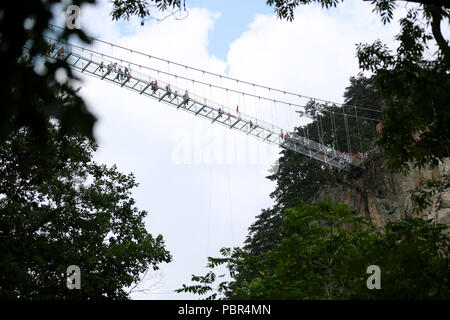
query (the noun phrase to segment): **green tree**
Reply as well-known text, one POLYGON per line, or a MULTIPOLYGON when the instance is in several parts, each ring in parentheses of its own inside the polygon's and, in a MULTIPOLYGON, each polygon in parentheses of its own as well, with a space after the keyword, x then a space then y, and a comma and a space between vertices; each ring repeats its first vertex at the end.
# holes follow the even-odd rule
POLYGON ((192 280, 200 284, 191 286, 184 285, 178 292, 191 292, 203 295, 212 292, 212 298, 223 297, 232 299, 450 299, 449 237, 446 232, 447 226, 433 224, 421 219, 399 222, 388 226, 384 233, 372 231, 370 224, 360 217, 355 216, 345 205, 335 204, 328 199, 311 205, 304 204, 288 210, 283 219, 282 228, 286 236, 270 250, 258 255, 253 254, 244 248, 222 249, 220 258, 209 258, 208 268, 212 268, 205 277, 192 276, 192 280), (381 290, 369 290, 366 285, 367 269, 371 265, 378 265, 381 270, 381 290), (214 267, 223 264, 227 266, 232 280, 215 286, 217 277, 214 273, 214 267))
POLYGON ((258 255, 271 249, 281 241, 284 236, 281 229, 282 217, 279 206, 275 206, 272 208, 262 210, 260 215, 256 216, 255 221, 249 228, 249 232, 245 242, 246 248, 253 254, 258 255))
POLYGON ((141 274, 150 268, 157 269, 160 262, 171 262, 171 256, 165 248, 162 236, 153 237, 145 228, 144 221, 147 212, 138 209, 130 191, 138 185, 133 175, 120 173, 115 166, 109 167, 92 162, 92 155, 96 148, 95 144, 81 135, 66 135, 56 125, 47 125, 48 138, 44 143, 45 149, 38 147, 31 129, 20 129, 0 145, 0 298, 15 299, 127 299, 129 294, 123 289, 138 281, 141 274), (81 269, 81 290, 69 290, 66 286, 66 268, 70 265, 78 265, 81 269))
MULTIPOLYGON (((6 85, 0 86, 0 95, 2 99, 2 105, 0 109, 0 142, 2 142, 14 132, 22 128, 28 128, 37 136, 42 136, 42 139, 36 139, 37 144, 46 140, 45 136, 49 119, 58 120, 62 130, 74 130, 91 138, 95 118, 88 110, 83 101, 69 84, 70 80, 76 79, 65 61, 46 62, 42 73, 36 67, 37 63, 50 47, 45 35, 50 32, 49 21, 54 18, 53 13, 60 1, 53 0, 45 1, 31 1, 19 0, 17 1, 1 1, 0 6, 0 61, 2 61, 2 80, 6 85), (67 81, 62 85, 67 93, 73 97, 73 103, 70 108, 65 108, 57 98, 57 91, 59 87, 55 79, 55 72, 67 72, 67 81), (39 105, 33 101, 42 101, 39 105), (22 59, 25 55, 28 59, 22 59), (29 49, 24 51, 25 46, 29 49)), ((66 40, 72 35, 89 44, 88 36, 81 30, 75 29, 71 30, 67 29, 54 36, 62 40, 66 40)), ((67 7, 72 4, 81 6, 86 3, 94 3, 94 0, 76 0, 67 3, 67 7)))

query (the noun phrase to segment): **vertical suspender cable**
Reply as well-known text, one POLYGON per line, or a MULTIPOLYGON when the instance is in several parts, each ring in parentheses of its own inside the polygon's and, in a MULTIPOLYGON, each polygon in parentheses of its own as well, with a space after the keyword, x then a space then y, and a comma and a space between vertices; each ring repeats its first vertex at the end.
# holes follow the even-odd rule
POLYGON ((335 132, 335 136, 336 150, 339 150, 339 145, 338 134, 336 125, 335 116, 334 112, 332 112, 332 119, 335 132))
POLYGON ((170 84, 170 64, 168 60, 167 63, 167 70, 168 70, 167 74, 168 72, 167 77, 167 84, 171 85, 170 84))
POLYGON ((354 108, 355 112, 355 119, 357 127, 358 133, 358 137, 360 148, 359 152, 364 152, 362 148, 362 144, 361 142, 362 138, 360 132, 358 120, 357 110, 355 106, 354 108))
MULTIPOLYGON (((252 98, 254 102, 255 113, 256 117, 256 124, 258 124, 259 115, 258 114, 258 107, 257 103, 256 98, 252 98)), ((253 95, 256 96, 255 86, 253 83, 253 95)))
MULTIPOLYGON (((273 131, 274 129, 274 120, 273 109, 274 109, 270 104, 269 107, 271 113, 271 117, 272 121, 271 120, 272 126, 273 131)), ((268 89, 269 93, 269 97, 272 98, 271 90, 270 88, 268 89)), ((274 104, 275 106, 275 100, 273 100, 274 104)))
POLYGON ((352 151, 351 150, 351 144, 349 132, 347 118, 347 114, 344 113, 344 122, 346 133, 347 144, 348 150, 349 155, 352 151))
POLYGON ((336 133, 336 129, 334 125, 333 117, 333 113, 331 107, 329 109, 330 113, 330 117, 331 127, 332 136, 333 150, 335 150, 337 149, 336 138, 337 134, 336 133))

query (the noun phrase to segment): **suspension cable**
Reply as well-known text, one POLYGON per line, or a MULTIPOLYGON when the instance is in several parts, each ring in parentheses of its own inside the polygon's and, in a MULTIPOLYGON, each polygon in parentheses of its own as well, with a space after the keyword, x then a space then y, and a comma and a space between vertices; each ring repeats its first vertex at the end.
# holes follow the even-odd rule
POLYGON ((348 127, 347 116, 348 115, 344 114, 344 122, 346 134, 347 144, 348 149, 348 153, 351 153, 351 144, 349 131, 348 127))
MULTIPOLYGON (((269 87, 241 80, 224 75, 222 75, 205 70, 189 66, 154 56, 135 50, 130 49, 119 45, 114 44, 110 42, 93 37, 88 37, 93 41, 94 41, 110 45, 123 50, 132 51, 140 55, 146 56, 153 59, 168 63, 195 71, 208 74, 217 77, 222 77, 225 79, 233 81, 239 81, 244 84, 261 88, 275 92, 282 93, 285 95, 287 95, 319 101, 323 103, 328 103, 343 106, 346 104, 344 103, 339 103, 328 100, 291 92, 284 90, 269 87)), ((366 110, 381 113, 381 110, 374 109, 357 106, 348 106, 366 110)), ((285 101, 279 100, 278 103, 288 104, 289 105, 299 107, 304 107, 294 103, 290 103, 285 101)), ((63 30, 65 29, 52 24, 48 24, 53 28, 54 27, 63 30)), ((230 88, 218 88, 224 90, 228 89, 231 92, 230 88)), ((263 97, 259 97, 257 98, 268 99, 263 97)), ((56 41, 62 42, 60 39, 56 41)), ((117 59, 113 57, 109 58, 117 59)), ((94 50, 91 51, 95 52, 94 50)))
POLYGON ((360 150, 361 153, 363 150, 362 145, 362 141, 361 143, 362 138, 360 132, 359 124, 358 121, 358 117, 356 107, 355 110, 355 119, 357 127, 359 140, 360 150))

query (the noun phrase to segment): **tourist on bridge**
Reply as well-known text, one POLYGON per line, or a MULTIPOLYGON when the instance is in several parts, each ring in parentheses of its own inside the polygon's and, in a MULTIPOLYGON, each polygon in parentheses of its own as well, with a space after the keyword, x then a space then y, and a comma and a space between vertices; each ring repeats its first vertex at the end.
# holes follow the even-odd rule
POLYGON ((57 54, 59 58, 63 58, 64 54, 64 47, 60 47, 57 54))
POLYGON ((170 84, 167 84, 165 88, 167 92, 169 99, 171 96, 171 91, 170 84))
POLYGON ((103 61, 102 61, 99 67, 99 69, 103 74, 104 69, 104 65, 103 61))
POLYGON ((114 63, 113 67, 113 71, 116 72, 117 72, 117 63, 114 63))
POLYGON ((188 90, 186 90, 184 95, 183 98, 183 104, 187 104, 189 101, 189 97, 188 90))
POLYGON ((160 95, 159 101, 161 101, 167 96, 168 96, 170 100, 171 96, 171 89, 169 84, 166 84, 165 88, 166 92, 161 96, 160 95))
POLYGON ((158 90, 158 85, 157 80, 155 80, 151 82, 151 88, 154 93, 158 90))
POLYGON ((122 79, 122 70, 120 66, 119 65, 117 72, 117 74, 115 80, 117 80, 121 81, 122 79))
POLYGON ((350 155, 345 152, 343 152, 344 157, 347 162, 350 162, 351 160, 350 155))

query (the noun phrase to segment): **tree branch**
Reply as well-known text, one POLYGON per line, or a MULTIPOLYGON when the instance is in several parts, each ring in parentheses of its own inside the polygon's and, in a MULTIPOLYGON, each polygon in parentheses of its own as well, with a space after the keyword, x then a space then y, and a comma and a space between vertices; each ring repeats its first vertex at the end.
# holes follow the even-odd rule
POLYGON ((442 9, 437 7, 430 7, 430 11, 432 19, 431 23, 432 31, 434 37, 436 41, 444 56, 444 60, 448 63, 450 63, 450 48, 448 43, 446 39, 443 37, 440 26, 443 15, 442 9))

